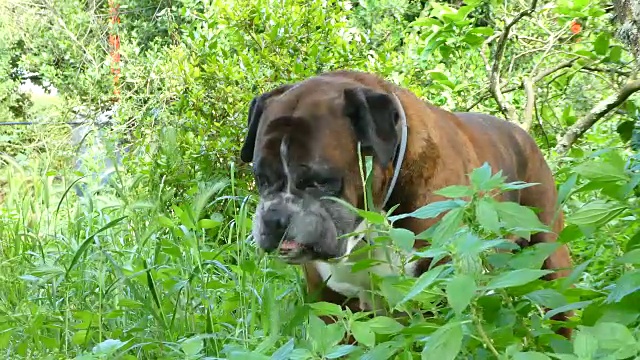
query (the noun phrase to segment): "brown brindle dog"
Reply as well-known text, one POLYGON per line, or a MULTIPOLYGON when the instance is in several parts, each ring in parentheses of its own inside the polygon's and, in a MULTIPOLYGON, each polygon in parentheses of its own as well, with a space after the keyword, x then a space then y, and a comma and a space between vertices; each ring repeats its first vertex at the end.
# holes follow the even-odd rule
MULTIPOLYGON (((352 71, 337 71, 319 75, 295 84, 288 84, 254 98, 249 108, 248 133, 240 155, 243 161, 252 163, 260 198, 254 220, 253 236, 259 247, 269 253, 277 250, 282 259, 291 264, 302 264, 306 276, 308 292, 319 294, 317 299, 347 306, 353 311, 372 310, 361 292, 369 281, 327 261, 348 254, 355 244, 337 239, 362 225, 362 218, 326 196, 339 197, 361 209, 364 200, 357 148, 359 142, 363 153, 374 157, 374 178, 372 188, 374 203, 385 210, 399 204, 395 214, 408 213, 434 201, 445 200, 432 192, 447 186, 469 184, 468 173, 486 162, 496 171, 502 169, 507 181, 522 181, 541 184, 504 194, 501 199, 540 209, 539 218, 554 232, 533 234, 529 244, 555 241, 563 226, 562 214, 556 214, 557 193, 553 176, 540 150, 532 138, 518 126, 491 116, 473 113, 452 113, 429 104, 408 91, 371 74, 352 71), (406 148, 401 145, 402 129, 406 120, 406 148), (395 186, 389 186, 395 170, 399 171, 395 186), (403 154, 405 160, 398 164, 393 161, 403 154), (391 193, 388 202, 383 201, 388 189, 391 193)), ((572 264, 568 250, 564 244, 544 262, 544 268, 558 270, 546 277, 552 279, 568 275, 572 264)), ((393 225, 419 233, 438 222, 439 218, 425 220, 406 217, 393 225)), ((418 276, 429 267, 430 259, 421 259, 404 267, 409 275, 418 276)), ((571 329, 562 329, 558 332, 569 338, 571 329)), ((416 241, 416 249, 428 245, 425 241, 416 241)), ((565 320, 568 314, 559 314, 554 319, 565 320)))

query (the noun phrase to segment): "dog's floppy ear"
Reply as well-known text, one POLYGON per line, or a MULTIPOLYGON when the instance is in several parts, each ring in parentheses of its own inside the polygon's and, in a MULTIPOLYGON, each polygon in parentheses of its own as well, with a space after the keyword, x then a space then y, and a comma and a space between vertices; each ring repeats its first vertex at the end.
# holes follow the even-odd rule
POLYGON ((262 114, 265 108, 265 104, 269 98, 280 95, 290 89, 294 85, 288 84, 279 87, 269 92, 260 95, 253 98, 249 105, 248 120, 248 129, 243 146, 242 145, 240 157, 242 161, 247 163, 252 162, 255 145, 258 126, 262 114))
POLYGON ((361 87, 356 88, 349 88, 344 90, 345 106, 345 114, 351 119, 358 141, 360 141, 363 148, 370 148, 374 151, 375 157, 381 166, 386 167, 394 156, 398 140, 398 136, 395 127, 397 123, 399 114, 397 109, 390 95, 367 88, 361 87))

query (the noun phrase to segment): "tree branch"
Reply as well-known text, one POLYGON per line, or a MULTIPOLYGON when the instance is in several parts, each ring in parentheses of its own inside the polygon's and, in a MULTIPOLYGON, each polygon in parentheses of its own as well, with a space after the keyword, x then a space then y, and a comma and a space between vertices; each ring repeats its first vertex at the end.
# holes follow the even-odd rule
MULTIPOLYGON (((578 58, 574 58, 563 62, 559 64, 554 67, 543 70, 532 78, 534 84, 537 83, 546 77, 563 69, 572 66, 573 64, 578 58)), ((470 106, 469 105, 465 111, 469 111, 488 98, 491 97, 491 93, 483 95, 470 106)), ((524 85, 522 82, 521 84, 509 87, 502 91, 502 95, 508 93, 521 89, 523 89, 524 85)))
POLYGON ((537 0, 533 0, 531 5, 528 9, 521 12, 510 22, 506 25, 499 38, 496 47, 496 51, 493 64, 491 68, 490 79, 490 92, 496 101, 502 112, 508 120, 517 122, 515 108, 504 99, 504 96, 500 88, 500 68, 506 45, 511 30, 514 25, 526 16, 532 15, 537 5, 537 0))
POLYGON ((619 92, 610 96, 596 104, 585 116, 569 127, 563 136, 558 142, 555 148, 556 152, 560 154, 565 154, 575 142, 599 120, 622 103, 634 93, 640 90, 640 79, 636 79, 625 84, 619 92))
POLYGON ((533 122, 533 114, 535 103, 535 97, 534 82, 536 81, 526 77, 523 81, 523 85, 526 96, 526 103, 523 115, 523 121, 521 126, 525 131, 529 132, 533 122))

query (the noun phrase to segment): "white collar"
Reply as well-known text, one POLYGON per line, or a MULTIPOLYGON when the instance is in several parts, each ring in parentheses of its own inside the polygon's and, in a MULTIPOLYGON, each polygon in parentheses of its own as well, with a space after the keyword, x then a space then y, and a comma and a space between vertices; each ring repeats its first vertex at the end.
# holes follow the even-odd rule
POLYGON ((399 99, 394 92, 392 93, 392 97, 395 104, 399 113, 399 124, 401 132, 401 136, 396 160, 394 166, 394 171, 393 176, 389 185, 386 195, 382 204, 382 209, 386 206, 394 189, 400 173, 402 166, 407 147, 408 129, 406 115, 404 111, 403 107, 399 99))

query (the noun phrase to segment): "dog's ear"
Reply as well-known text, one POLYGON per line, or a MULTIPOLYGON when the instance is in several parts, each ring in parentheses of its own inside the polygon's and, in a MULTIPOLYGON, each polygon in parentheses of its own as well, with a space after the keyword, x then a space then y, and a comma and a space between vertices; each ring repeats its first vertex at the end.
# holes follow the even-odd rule
POLYGON ((248 130, 242 147, 240 156, 242 161, 248 163, 252 161, 254 152, 258 125, 268 99, 280 95, 290 89, 294 85, 288 84, 279 87, 269 92, 260 95, 253 98, 249 105, 248 120, 248 130))
POLYGON ((375 157, 381 166, 386 167, 392 160, 394 156, 398 140, 398 136, 395 127, 399 118, 399 113, 390 95, 367 88, 361 87, 356 88, 349 88, 344 90, 345 105, 344 112, 351 120, 358 140, 363 148, 370 148, 374 151, 375 157))

